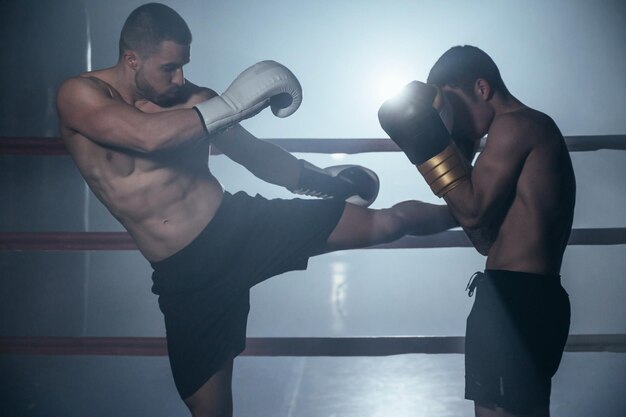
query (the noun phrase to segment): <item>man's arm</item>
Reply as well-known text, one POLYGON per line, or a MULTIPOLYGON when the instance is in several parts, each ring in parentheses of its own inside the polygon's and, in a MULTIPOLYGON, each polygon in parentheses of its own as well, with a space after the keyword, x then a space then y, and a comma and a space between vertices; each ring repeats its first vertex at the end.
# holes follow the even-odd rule
POLYGON ((215 137, 212 143, 216 146, 229 158, 245 167, 254 175, 267 182, 288 188, 295 188, 299 179, 301 167, 298 159, 288 152, 278 146, 266 141, 257 138, 238 124, 215 137))
POLYGON ((273 61, 262 61, 243 71, 222 94, 197 104, 191 109, 184 109, 145 114, 122 100, 113 98, 109 88, 103 81, 94 78, 76 77, 65 82, 60 88, 57 98, 57 107, 62 124, 67 128, 72 129, 97 142, 113 146, 118 146, 145 152, 176 146, 190 141, 199 140, 208 135, 216 134, 245 119, 252 117, 269 106, 277 117, 287 117, 298 109, 302 99, 300 83, 286 67, 273 61))
POLYGON ((64 82, 59 89, 57 97, 57 108, 62 124, 96 142, 106 145, 126 148, 141 152, 148 152, 176 146, 186 142, 200 140, 205 137, 204 127, 196 111, 192 109, 180 109, 156 113, 145 113, 122 101, 111 97, 102 82, 91 78, 75 77, 64 82))
POLYGON ((369 206, 375 201, 379 190, 379 180, 377 175, 370 169, 357 165, 339 165, 327 167, 322 169, 304 160, 298 159, 283 149, 269 142, 258 139, 238 124, 217 136, 213 142, 225 155, 246 168, 257 177, 267 182, 284 187, 294 193, 324 198, 332 198, 341 199, 360 206, 369 206))
POLYGON ((474 230, 489 227, 507 203, 514 192, 523 166, 531 148, 529 141, 515 115, 505 114, 495 119, 490 129, 488 139, 485 147, 477 159, 468 179, 460 182, 457 186, 447 193, 444 197, 454 216, 465 229, 474 230))

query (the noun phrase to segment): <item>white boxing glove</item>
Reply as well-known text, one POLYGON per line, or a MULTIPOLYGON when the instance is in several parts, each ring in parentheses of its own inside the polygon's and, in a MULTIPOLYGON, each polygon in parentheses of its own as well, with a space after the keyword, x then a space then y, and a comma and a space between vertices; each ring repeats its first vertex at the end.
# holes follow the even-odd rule
POLYGON ((299 82, 292 72, 284 66, 274 61, 269 60, 260 62, 242 72, 231 84, 221 96, 217 96, 195 106, 205 125, 208 134, 217 133, 243 120, 254 116, 269 105, 276 117, 287 117, 296 111, 302 102, 302 90, 299 82))

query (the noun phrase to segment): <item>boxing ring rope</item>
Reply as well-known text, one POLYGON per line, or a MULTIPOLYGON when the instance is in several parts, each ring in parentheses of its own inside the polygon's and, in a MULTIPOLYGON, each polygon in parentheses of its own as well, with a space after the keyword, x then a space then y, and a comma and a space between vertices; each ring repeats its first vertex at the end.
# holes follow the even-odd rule
MULTIPOLYGON (((275 144, 290 152, 309 153, 340 153, 351 154, 371 152, 399 152, 400 150, 394 142, 388 139, 347 139, 343 138, 313 139, 264 139, 275 144)), ((35 155, 58 156, 67 155, 67 151, 61 139, 56 137, 0 137, 0 155, 35 155)), ((585 136, 566 136, 565 139, 570 152, 605 150, 626 150, 626 135, 587 135, 585 136)))
MULTIPOLYGON (((0 237, 0 251, 100 251, 137 250, 136 246, 129 235, 125 232, 1 232, 0 237)), ((393 242, 369 247, 362 249, 387 249, 420 248, 473 247, 471 243, 463 231, 452 230, 428 236, 406 236, 393 242)), ((626 228, 591 228, 589 229, 573 229, 568 245, 615 245, 626 244, 626 228)))
MULTIPOLYGON (((247 337, 247 346, 242 356, 279 356, 283 357, 304 356, 341 356, 345 357, 368 356, 384 356, 404 354, 447 354, 464 353, 464 337, 458 336, 389 336, 383 337, 247 337)), ((166 338, 155 337, 38 337, 0 337, 0 354, 43 355, 95 355, 118 356, 167 356, 166 338)), ((570 335, 565 348, 565 352, 626 352, 626 334, 570 335)))
MULTIPOLYGON (((310 337, 289 337, 247 338, 247 348, 242 354, 248 356, 382 356, 415 353, 464 353, 464 337, 448 336, 419 336, 415 337, 346 337, 342 338, 310 337)), ((86 355, 163 356, 167 354, 166 339, 159 337, 56 337, 40 336, 30 337, 0 336, 0 354, 45 355, 86 355)), ((135 244, 126 232, 0 232, 0 251, 58 251, 137 250, 135 244)), ((370 152, 398 152, 399 148, 389 139, 266 139, 290 152, 313 153, 337 153, 352 154, 370 152)), ((0 137, 0 155, 25 155, 58 156, 68 155, 60 138, 31 137, 0 137)), ((408 236, 394 242, 371 247, 377 249, 465 247, 473 246, 462 231, 449 231, 430 236, 408 236)), ((626 352, 626 334, 588 334, 584 335, 570 335, 565 348, 566 352, 626 352)), ((568 245, 615 245, 626 244, 626 228, 605 228, 601 229, 573 229, 568 245)), ((569 136, 565 137, 569 152, 607 150, 626 150, 626 135, 603 135, 599 136, 569 136)))

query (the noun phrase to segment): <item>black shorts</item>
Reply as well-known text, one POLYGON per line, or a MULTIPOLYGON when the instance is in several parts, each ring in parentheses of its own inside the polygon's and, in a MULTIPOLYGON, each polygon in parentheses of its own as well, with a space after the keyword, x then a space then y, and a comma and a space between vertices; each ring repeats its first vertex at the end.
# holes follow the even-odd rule
POLYGON ((465 398, 482 405, 501 407, 512 413, 527 414, 539 407, 550 406, 551 378, 558 368, 569 331, 570 319, 570 305, 568 295, 561 285, 559 276, 553 276, 498 270, 486 270, 484 275, 477 276, 476 299, 467 320, 465 348, 465 398))
POLYGON ((268 200, 258 195, 254 197, 241 192, 232 195, 225 193, 221 204, 214 217, 198 237, 185 248, 164 260, 153 263, 153 292, 158 295, 159 306, 164 315, 170 363, 175 383, 181 398, 187 398, 203 385, 225 362, 242 352, 245 347, 247 317, 249 309, 249 288, 264 280, 287 271, 306 269, 309 257, 319 252, 341 217, 345 205, 343 201, 328 200, 280 199, 268 200))

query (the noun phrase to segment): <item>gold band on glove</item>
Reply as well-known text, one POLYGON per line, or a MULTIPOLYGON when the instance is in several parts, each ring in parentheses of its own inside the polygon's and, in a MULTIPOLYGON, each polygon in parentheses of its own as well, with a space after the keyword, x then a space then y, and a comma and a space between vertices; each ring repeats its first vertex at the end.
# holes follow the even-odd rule
POLYGON ((438 197, 442 197, 455 187, 462 181, 469 178, 469 170, 458 151, 453 144, 449 144, 442 152, 416 167, 417 168, 433 191, 438 197))

